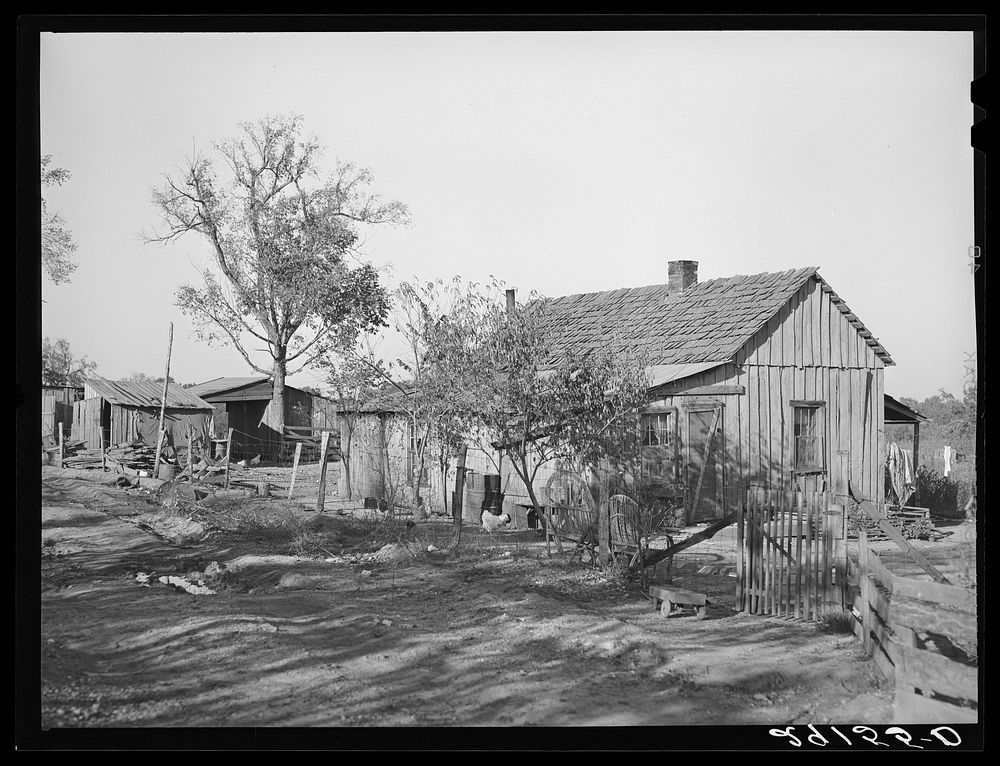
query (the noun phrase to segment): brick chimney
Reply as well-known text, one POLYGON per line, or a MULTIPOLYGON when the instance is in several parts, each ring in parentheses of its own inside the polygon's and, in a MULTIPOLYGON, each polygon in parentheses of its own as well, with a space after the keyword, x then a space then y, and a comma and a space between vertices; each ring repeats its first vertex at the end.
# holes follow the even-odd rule
POLYGON ((697 271, 699 262, 690 260, 668 261, 668 290, 671 294, 676 293, 680 293, 697 284, 698 280, 697 271))
POLYGON ((506 289, 506 310, 509 315, 513 315, 516 310, 515 293, 515 289, 506 289))

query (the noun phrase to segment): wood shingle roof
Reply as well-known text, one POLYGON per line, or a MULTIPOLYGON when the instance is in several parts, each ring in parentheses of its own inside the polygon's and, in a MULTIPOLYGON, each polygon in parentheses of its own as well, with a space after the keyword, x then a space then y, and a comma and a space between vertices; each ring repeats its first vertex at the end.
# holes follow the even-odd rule
MULTIPOLYGON (((556 335, 555 354, 582 353, 598 348, 621 351, 647 352, 651 365, 721 362, 731 359, 742 346, 782 308, 809 279, 816 278, 827 292, 833 292, 819 276, 817 267, 806 267, 781 272, 734 276, 703 281, 680 293, 671 293, 665 284, 565 296, 548 300, 544 321, 556 335)), ((839 309, 887 365, 893 363, 885 350, 837 297, 839 309)))

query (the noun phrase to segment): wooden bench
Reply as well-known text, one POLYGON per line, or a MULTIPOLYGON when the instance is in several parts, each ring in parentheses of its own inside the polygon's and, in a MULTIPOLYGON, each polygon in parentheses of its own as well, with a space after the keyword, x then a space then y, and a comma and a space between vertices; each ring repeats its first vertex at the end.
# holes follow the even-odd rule
POLYGON ((710 603, 706 595, 678 588, 658 586, 650 586, 649 594, 662 615, 667 618, 677 606, 678 611, 683 607, 695 608, 699 621, 707 618, 707 605, 710 603))

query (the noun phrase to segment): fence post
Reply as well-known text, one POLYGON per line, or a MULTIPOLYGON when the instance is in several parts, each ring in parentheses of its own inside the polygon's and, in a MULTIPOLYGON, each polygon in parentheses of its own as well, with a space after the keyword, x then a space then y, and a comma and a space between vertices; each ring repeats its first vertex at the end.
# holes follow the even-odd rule
POLYGON ((58 424, 58 460, 57 464, 59 468, 63 468, 64 454, 64 441, 63 424, 60 420, 58 424))
MULTIPOLYGON (((610 533, 610 500, 609 473, 604 466, 600 466, 597 471, 599 482, 597 512, 598 534, 598 554, 601 566, 606 568, 611 556, 610 533)), ((642 541, 639 540, 640 556, 642 541)))
POLYGON ((101 463, 102 471, 106 470, 106 449, 103 426, 99 429, 100 443, 101 459, 101 463))
POLYGON ((294 455, 293 467, 288 494, 288 500, 291 501, 296 477, 296 476, 301 454, 302 447, 302 443, 300 442, 296 444, 294 455))
POLYGON ((231 442, 234 429, 229 427, 226 444, 225 468, 224 481, 224 488, 229 490, 230 472, 231 442))
POLYGON ((191 481, 194 482, 193 441, 192 436, 193 430, 189 424, 187 431, 187 459, 188 463, 187 468, 191 481))
POLYGON ((329 443, 330 431, 323 431, 321 436, 320 457, 320 472, 319 485, 316 506, 316 510, 319 514, 324 511, 325 501, 327 462, 327 452, 329 443))
POLYGON ((870 568, 869 558, 871 554, 868 544, 867 534, 862 526, 858 534, 858 548, 860 575, 861 607, 862 627, 863 633, 862 640, 865 653, 870 656, 873 649, 873 645, 871 637, 872 619, 871 614, 872 586, 869 578, 870 568))
POLYGON ((744 492, 743 503, 737 502, 737 506, 736 553, 736 571, 737 587, 736 606, 739 611, 746 611, 744 575, 745 570, 744 563, 744 534, 746 511, 745 493, 744 492))

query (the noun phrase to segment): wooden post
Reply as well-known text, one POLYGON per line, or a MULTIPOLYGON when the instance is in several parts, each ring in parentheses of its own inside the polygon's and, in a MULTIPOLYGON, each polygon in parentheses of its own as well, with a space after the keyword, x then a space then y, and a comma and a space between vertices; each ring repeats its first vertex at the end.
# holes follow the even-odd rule
POLYGON ((862 614, 862 639, 865 653, 871 656, 873 645, 871 637, 872 622, 871 611, 871 603, 873 599, 873 588, 869 578, 870 574, 870 564, 869 560, 871 555, 865 530, 861 527, 858 534, 861 603, 860 607, 862 614))
POLYGON ((106 447, 105 443, 103 427, 99 429, 101 457, 101 461, 102 471, 106 469, 106 447))
POLYGON ((919 484, 916 480, 917 473, 919 466, 919 441, 920 425, 918 421, 913 424, 914 429, 913 436, 913 457, 912 462, 913 466, 915 490, 914 495, 914 505, 920 505, 920 489, 919 484))
POLYGON ((320 472, 319 485, 316 506, 316 510, 319 514, 324 511, 325 503, 327 463, 327 452, 329 443, 330 431, 323 430, 321 434, 320 457, 320 472))
POLYGON ((294 455, 293 466, 288 494, 289 502, 292 498, 295 481, 300 459, 302 447, 302 443, 300 441, 296 446, 294 455))
POLYGON ((796 619, 804 616, 808 619, 808 611, 803 616, 802 578, 806 565, 802 553, 803 539, 807 522, 805 505, 801 491, 793 493, 795 508, 794 524, 796 537, 796 552, 795 557, 797 562, 795 576, 795 608, 794 615, 796 619))
POLYGON ((455 548, 459 542, 461 533, 463 517, 464 493, 465 477, 466 473, 467 445, 463 444, 459 451, 457 463, 456 474, 455 494, 453 500, 452 514, 453 524, 453 540, 450 547, 455 548))
POLYGON ((736 607, 738 611, 746 611, 745 592, 745 568, 744 533, 746 522, 745 498, 743 502, 738 501, 734 504, 738 515, 737 519, 736 538, 736 607))
POLYGON ((168 393, 170 362, 172 348, 173 326, 172 321, 169 326, 169 330, 168 349, 164 382, 159 421, 159 432, 162 436, 158 442, 154 462, 153 477, 157 477, 159 470, 159 462, 162 445, 162 437, 164 429, 165 407, 168 393))
POLYGON ((224 472, 224 488, 228 490, 229 486, 231 446, 231 442, 234 429, 229 427, 226 443, 225 467, 224 472))
POLYGON ((189 426, 187 430, 187 457, 188 463, 187 468, 191 481, 194 482, 194 471, 193 448, 193 439, 192 437, 193 429, 189 426))
MULTIPOLYGON (((598 471, 599 482, 597 516, 598 530, 598 553, 601 567, 606 566, 611 558, 609 490, 608 471, 602 466, 598 471)), ((642 541, 640 539, 639 544, 641 552, 642 541)))
POLYGON ((64 462, 64 439, 63 424, 60 420, 58 424, 58 452, 57 465, 59 468, 63 468, 64 462))

